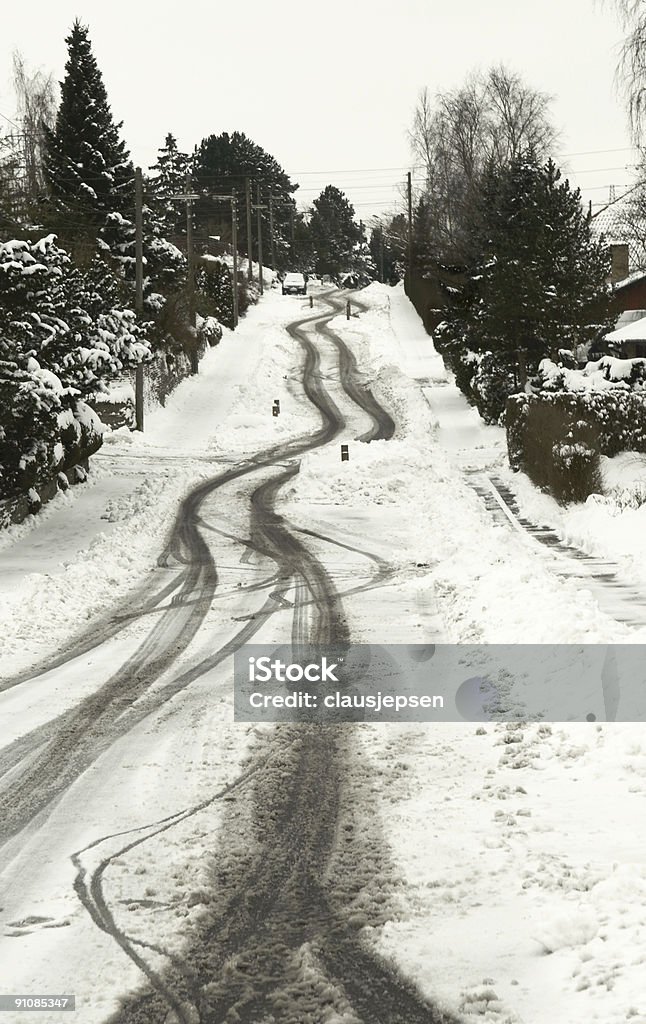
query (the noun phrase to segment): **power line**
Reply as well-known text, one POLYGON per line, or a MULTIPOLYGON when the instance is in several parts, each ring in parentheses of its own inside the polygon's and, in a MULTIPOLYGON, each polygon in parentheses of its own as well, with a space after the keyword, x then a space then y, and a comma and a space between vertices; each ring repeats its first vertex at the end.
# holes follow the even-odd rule
POLYGON ((6 121, 9 123, 19 131, 21 131, 21 130, 20 126, 16 124, 13 120, 8 117, 1 112, 0 113, 0 117, 1 117, 6 121))
POLYGON ((610 149, 590 151, 583 151, 568 153, 561 153, 560 156, 563 157, 584 156, 591 155, 598 155, 621 152, 632 152, 636 150, 636 147, 630 146, 628 147, 623 147, 614 149, 610 149))

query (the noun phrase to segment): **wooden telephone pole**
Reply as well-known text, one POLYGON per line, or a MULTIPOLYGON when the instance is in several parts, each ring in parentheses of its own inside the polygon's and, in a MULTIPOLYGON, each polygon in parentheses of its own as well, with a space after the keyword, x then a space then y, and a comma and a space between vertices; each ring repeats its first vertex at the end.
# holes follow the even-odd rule
MULTIPOLYGON (((196 194, 190 193, 190 175, 186 176, 186 193, 168 197, 173 201, 186 201, 187 229, 187 282, 189 317, 189 325, 194 331, 196 324, 196 309, 193 241, 193 200, 200 197, 196 194)), ((197 348, 191 354, 191 370, 195 375, 198 371, 198 361, 197 348)))
MULTIPOLYGON (((143 315, 143 195, 142 168, 138 166, 135 170, 135 233, 136 279, 135 308, 139 315, 143 315)), ((135 376, 135 425, 137 431, 143 432, 144 428, 144 365, 141 361, 136 365, 135 376)))
POLYGON ((270 198, 269 203, 269 219, 270 241, 270 249, 272 266, 272 270, 276 272, 275 246, 274 231, 273 206, 273 199, 270 198))
POLYGON ((237 327, 239 318, 238 293, 238 263, 237 240, 237 201, 236 190, 233 188, 231 197, 232 213, 232 239, 233 261, 232 289, 233 291, 233 317, 234 331, 237 327))
POLYGON ((259 182, 257 185, 257 201, 255 207, 257 214, 257 242, 259 273, 259 286, 260 294, 264 295, 263 268, 262 237, 262 210, 268 209, 266 205, 261 205, 261 186, 259 182))
POLYGON ((412 222, 412 176, 410 170, 407 174, 407 189, 408 211, 408 267, 409 281, 412 270, 413 233, 412 222))
POLYGON ((248 280, 251 284, 253 277, 252 266, 252 213, 251 190, 251 183, 249 178, 245 178, 246 207, 247 235, 248 269, 248 280))
POLYGON ((237 239, 237 199, 236 190, 232 189, 232 195, 210 195, 211 200, 231 202, 232 219, 231 232, 231 242, 233 261, 232 287, 233 309, 233 321, 234 331, 238 324, 239 318, 238 289, 238 262, 237 239))

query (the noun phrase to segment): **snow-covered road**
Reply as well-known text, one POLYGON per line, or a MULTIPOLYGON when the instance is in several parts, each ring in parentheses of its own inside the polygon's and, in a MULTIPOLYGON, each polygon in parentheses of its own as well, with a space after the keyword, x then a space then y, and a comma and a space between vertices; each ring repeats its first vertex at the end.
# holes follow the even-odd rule
POLYGON ((470 470, 503 472, 503 438, 463 404, 401 290, 372 286, 355 304, 361 314, 346 322, 342 300, 315 290, 316 309, 271 292, 222 343, 139 435, 109 434, 90 486, 58 499, 38 519, 1 539, 0 629, 4 638, 0 703, 5 728, 0 747, 0 964, 0 992, 76 992, 79 1019, 90 1022, 222 1021, 234 1007, 238 1020, 398 1024, 458 1019, 549 1024, 646 1020, 638 979, 645 954, 615 968, 628 943, 643 952, 646 914, 630 902, 644 886, 646 759, 637 726, 585 727, 432 726, 254 727, 232 722, 231 654, 241 643, 352 639, 365 642, 596 642, 643 640, 641 632, 607 614, 581 579, 556 574, 548 555, 494 519, 469 483, 470 470), (567 820, 576 821, 576 836, 559 838, 567 820), (350 462, 340 462, 339 443, 350 448, 350 462))

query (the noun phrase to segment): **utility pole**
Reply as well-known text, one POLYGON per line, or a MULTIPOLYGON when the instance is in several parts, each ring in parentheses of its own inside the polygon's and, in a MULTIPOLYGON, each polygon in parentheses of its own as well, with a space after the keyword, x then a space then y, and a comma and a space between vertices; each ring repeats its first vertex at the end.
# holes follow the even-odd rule
POLYGON ((234 329, 237 327, 239 318, 238 295, 237 284, 238 286, 238 262, 237 239, 237 199, 235 187, 230 195, 210 195, 211 200, 231 202, 232 216, 231 238, 233 261, 232 289, 233 303, 233 321, 234 329))
POLYGON ((257 201, 255 207, 257 214, 257 244, 258 254, 259 276, 259 286, 260 294, 264 295, 263 268, 262 237, 262 210, 268 209, 266 205, 261 205, 261 186, 259 182, 257 185, 257 201))
POLYGON ((189 302, 189 321, 191 326, 195 328, 195 289, 194 266, 193 239, 193 195, 189 194, 190 184, 190 178, 187 174, 186 181, 186 200, 187 204, 186 208, 187 218, 187 252, 188 274, 189 302))
POLYGON ((385 279, 384 266, 384 238, 383 231, 381 229, 379 239, 379 246, 380 268, 380 282, 384 283, 385 279))
POLYGON ((245 178, 246 204, 247 236, 248 266, 248 280, 251 285, 253 277, 252 268, 252 214, 251 191, 251 185, 249 177, 245 178))
MULTIPOLYGON (((187 209, 187 264, 189 319, 189 325, 193 330, 196 326, 196 307, 193 241, 193 196, 189 194, 190 184, 190 174, 186 175, 187 209)), ((197 348, 191 349, 191 372, 197 375, 199 363, 197 348)))
POLYGON ((295 259, 295 232, 294 213, 294 209, 293 205, 290 205, 290 227, 291 249, 291 262, 293 268, 295 259))
MULTIPOLYGON (((143 315, 143 196, 142 173, 141 167, 136 167, 135 172, 135 231, 136 277, 135 308, 139 315, 143 315)), ((135 375, 135 425, 137 431, 144 432, 144 369, 143 362, 139 361, 136 366, 135 375)))
POLYGON ((238 263, 237 240, 237 203, 236 190, 233 188, 231 197, 232 215, 232 238, 233 260, 233 278, 232 282, 233 298, 233 318, 234 330, 237 329, 239 316, 238 303, 238 263))
MULTIPOLYGON (((190 174, 186 175, 186 192, 169 198, 174 201, 186 201, 187 223, 187 282, 189 313, 189 325, 193 331, 195 327, 195 288, 193 242, 192 205, 193 200, 200 197, 196 194, 189 193, 190 181, 190 174)), ((198 373, 198 363, 197 350, 195 349, 191 354, 192 373, 198 373)))
POLYGON ((408 268, 409 282, 411 278, 412 266, 412 250, 413 246, 412 225, 412 176, 410 170, 407 174, 407 187, 408 209, 408 268))
POLYGON ((276 272, 275 247, 274 229, 273 210, 273 199, 269 198, 269 218, 270 240, 270 247, 272 266, 272 270, 276 272))

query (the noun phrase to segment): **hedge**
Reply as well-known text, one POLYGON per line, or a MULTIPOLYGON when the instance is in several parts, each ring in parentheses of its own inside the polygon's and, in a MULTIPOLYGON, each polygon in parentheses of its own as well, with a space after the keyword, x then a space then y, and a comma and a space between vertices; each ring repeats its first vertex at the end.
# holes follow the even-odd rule
POLYGON ((613 456, 622 451, 646 452, 646 399, 643 394, 618 388, 603 391, 542 393, 534 395, 513 395, 507 402, 505 418, 509 459, 512 469, 525 471, 537 486, 549 491, 559 502, 582 501, 591 493, 598 493, 602 487, 600 455, 613 456))

